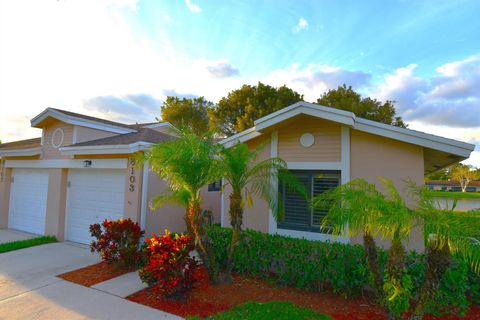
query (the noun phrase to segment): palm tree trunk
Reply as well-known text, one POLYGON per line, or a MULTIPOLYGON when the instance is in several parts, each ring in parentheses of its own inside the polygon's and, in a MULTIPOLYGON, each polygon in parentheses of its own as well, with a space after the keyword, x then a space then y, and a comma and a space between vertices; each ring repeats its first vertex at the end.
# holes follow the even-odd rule
POLYGON ((243 221, 243 215, 242 198, 241 191, 233 191, 230 195, 230 208, 229 210, 232 229, 232 237, 229 249, 225 266, 225 271, 223 277, 223 281, 227 282, 231 282, 232 278, 231 274, 233 269, 233 259, 234 253, 239 241, 241 233, 241 228, 243 221))
MULTIPOLYGON (((401 241, 394 239, 389 250, 388 260, 386 266, 386 274, 389 280, 393 282, 398 284, 403 282, 403 278, 406 273, 406 251, 401 241)), ((396 315, 388 308, 386 308, 387 313, 389 319, 402 319, 402 315, 396 315)))
POLYGON ((377 299, 382 299, 383 295, 382 296, 383 288, 383 277, 379 261, 378 260, 378 254, 375 241, 373 237, 369 233, 364 233, 363 238, 364 247, 368 265, 368 267, 374 279, 374 289, 375 295, 377 299))
POLYGON ((207 271, 210 282, 214 284, 218 283, 218 268, 211 242, 206 231, 205 224, 201 211, 200 201, 195 200, 189 202, 187 213, 187 230, 194 236, 196 249, 207 271))
POLYGON ((427 247, 425 266, 426 267, 425 274, 425 278, 421 288, 420 289, 418 301, 415 307, 414 311, 410 317, 410 320, 421 320, 425 312, 426 303, 431 300, 438 289, 441 281, 444 275, 451 265, 452 260, 450 251, 447 242, 441 246, 433 244, 431 244, 427 247))

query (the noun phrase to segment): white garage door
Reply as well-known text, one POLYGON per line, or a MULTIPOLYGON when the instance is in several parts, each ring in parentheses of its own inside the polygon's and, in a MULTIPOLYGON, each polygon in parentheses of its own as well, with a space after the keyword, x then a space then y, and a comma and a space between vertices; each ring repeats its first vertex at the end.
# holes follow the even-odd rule
POLYGON ((113 170, 80 169, 69 171, 69 180, 66 227, 66 238, 72 241, 82 243, 89 244, 92 239, 89 230, 89 226, 94 223, 99 223, 106 219, 111 220, 123 217, 124 205, 125 179, 125 170, 113 170))
POLYGON ((36 234, 44 234, 45 230, 45 226, 48 186, 48 171, 44 169, 18 169, 13 169, 12 175, 13 177, 13 183, 11 184, 8 226, 10 228, 19 230, 36 234))

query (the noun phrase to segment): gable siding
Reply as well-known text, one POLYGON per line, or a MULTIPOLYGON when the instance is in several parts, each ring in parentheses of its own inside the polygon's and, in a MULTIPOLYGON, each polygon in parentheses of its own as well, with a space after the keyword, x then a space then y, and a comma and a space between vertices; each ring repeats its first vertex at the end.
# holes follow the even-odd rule
POLYGON ((73 132, 73 125, 67 124, 60 121, 55 121, 50 125, 43 129, 44 131, 43 152, 42 159, 68 159, 73 157, 71 156, 61 155, 59 149, 54 147, 52 144, 52 138, 53 134, 57 128, 63 129, 64 134, 64 138, 62 143, 60 147, 67 146, 72 144, 73 132))
POLYGON ((292 161, 307 162, 337 162, 341 160, 341 125, 332 122, 320 119, 306 116, 301 116, 296 118, 293 122, 279 128, 278 133, 278 156, 288 162, 292 161), (303 147, 300 143, 300 137, 305 133, 310 133, 315 137, 315 141, 313 145, 307 148, 303 147))

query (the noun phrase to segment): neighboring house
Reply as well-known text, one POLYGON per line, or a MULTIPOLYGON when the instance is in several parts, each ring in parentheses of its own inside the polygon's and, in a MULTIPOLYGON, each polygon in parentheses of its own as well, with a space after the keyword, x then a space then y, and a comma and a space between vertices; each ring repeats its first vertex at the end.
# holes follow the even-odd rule
MULTIPOLYGON (((89 225, 96 222, 123 217, 138 221, 147 233, 162 232, 166 226, 180 232, 185 229, 183 221, 184 210, 178 207, 168 206, 152 212, 148 205, 149 201, 164 188, 164 182, 145 165, 136 166, 133 157, 135 153, 145 150, 153 143, 174 139, 175 131, 169 123, 157 123, 128 125, 57 109, 48 108, 30 121, 33 127, 42 129, 42 138, 0 144, 0 156, 2 160, 0 170, 0 228, 10 228, 38 234, 50 234, 62 239, 83 243, 90 243, 89 225)), ((220 202, 220 192, 208 192, 205 187, 204 198, 213 203, 205 208, 214 211, 214 221, 219 222, 220 202)))
MULTIPOLYGON (((153 143, 174 139, 174 131, 168 123, 127 125, 55 109, 47 109, 31 121, 33 127, 43 128, 42 138, 9 143, 0 145, 0 156, 4 159, 0 186, 0 228, 8 227, 40 234, 53 234, 62 239, 85 243, 90 241, 88 225, 107 218, 129 217, 139 222, 147 233, 162 232, 166 228, 175 231, 185 231, 184 209, 172 206, 161 207, 152 213, 147 203, 165 188, 165 183, 147 169, 147 164, 138 168, 131 160, 134 154, 145 150, 153 143)), ((252 147, 263 146, 259 159, 279 156, 286 161, 290 170, 307 186, 311 196, 357 178, 363 178, 376 184, 378 176, 391 179, 400 190, 404 190, 406 179, 423 185, 424 175, 468 158, 473 150, 474 145, 355 117, 353 113, 304 102, 299 102, 257 120, 254 127, 221 141, 227 147, 242 140, 252 147)), ((333 238, 319 230, 319 223, 325 212, 310 209, 306 201, 286 189, 282 189, 286 218, 277 224, 264 200, 255 199, 253 207, 245 209, 244 227, 266 232, 317 240, 359 243, 361 238, 333 238)), ((213 212, 213 222, 228 226, 229 188, 217 182, 202 190, 203 208, 213 212)), ((419 231, 409 247, 422 250, 424 244, 419 231)), ((272 188, 278 188, 278 183, 272 179, 272 188)))
MULTIPOLYGON (((260 159, 279 156, 286 161, 290 170, 306 185, 311 196, 354 179, 363 178, 372 183, 379 184, 378 176, 391 179, 402 193, 406 197, 405 183, 409 180, 419 185, 423 185, 425 175, 467 158, 474 149, 474 145, 416 131, 384 124, 356 117, 354 113, 304 102, 299 102, 254 121, 254 127, 223 140, 222 144, 229 146, 241 140, 253 147, 265 145, 260 159)), ((327 233, 322 233, 319 228, 320 221, 326 212, 309 208, 307 202, 287 189, 282 190, 285 212, 284 221, 276 223, 265 201, 256 199, 252 208, 245 208, 244 227, 270 233, 328 241, 332 240, 361 244, 362 238, 333 238, 327 233)), ((226 187, 222 195, 222 226, 228 226, 229 191, 226 187)), ((423 240, 419 231, 410 242, 408 247, 423 250, 423 240)), ((272 180, 272 186, 277 187, 278 183, 272 180)), ((406 203, 412 204, 409 198, 406 203)))
MULTIPOLYGON (((447 180, 431 180, 426 182, 425 181, 425 185, 432 190, 446 191, 450 191, 461 192, 462 190, 459 182, 457 181, 451 180, 445 181, 447 180)), ((466 188, 466 192, 480 192, 480 181, 471 181, 466 188)))

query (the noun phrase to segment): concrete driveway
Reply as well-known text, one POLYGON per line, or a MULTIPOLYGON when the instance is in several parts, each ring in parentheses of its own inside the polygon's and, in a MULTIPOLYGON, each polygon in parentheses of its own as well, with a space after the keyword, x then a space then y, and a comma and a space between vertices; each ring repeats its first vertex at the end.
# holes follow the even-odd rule
POLYGON ((69 243, 53 243, 0 254, 0 319, 181 319, 181 318, 147 307, 95 289, 85 287, 68 282, 56 277, 56 275, 98 262, 98 257, 90 253, 89 249, 85 246, 69 243))
POLYGON ((37 236, 32 234, 14 230, 6 229, 0 229, 0 243, 12 242, 13 241, 29 239, 37 236))

